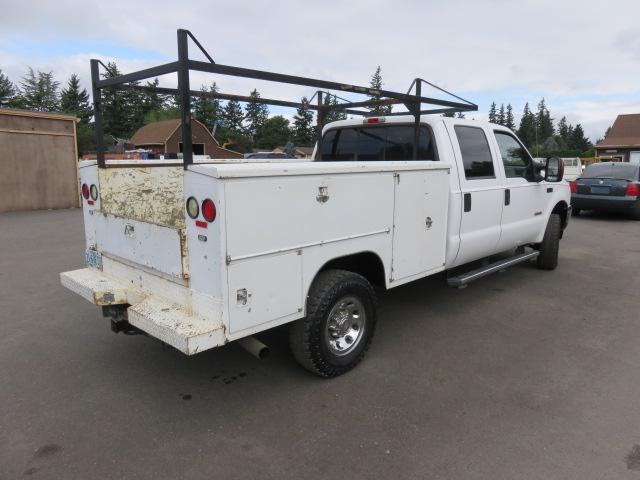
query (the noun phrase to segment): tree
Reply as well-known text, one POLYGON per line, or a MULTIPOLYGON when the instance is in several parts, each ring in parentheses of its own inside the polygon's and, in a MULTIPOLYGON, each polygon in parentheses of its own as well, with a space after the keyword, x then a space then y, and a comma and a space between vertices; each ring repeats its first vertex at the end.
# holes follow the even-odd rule
POLYGON ((32 68, 29 66, 26 74, 22 79, 21 84, 21 90, 24 107, 33 110, 46 112, 57 111, 59 108, 59 101, 58 94, 59 82, 56 82, 53 77, 53 72, 46 72, 38 71, 37 75, 32 68))
POLYGON ((535 116, 538 138, 540 141, 544 141, 549 137, 554 135, 554 130, 553 121, 551 117, 550 118, 550 113, 546 106, 544 98, 542 98, 538 105, 538 110, 535 116))
POLYGON ((610 125, 606 130, 604 136, 604 138, 607 138, 610 133, 610 132, 612 128, 610 125))
POLYGON ((313 113, 310 109, 307 97, 303 97, 301 101, 301 106, 297 108, 297 112, 294 117, 293 130, 293 135, 297 144, 303 146, 308 146, 313 144, 315 139, 316 134, 313 122, 313 113))
POLYGON ((267 148, 272 149, 280 145, 284 145, 291 138, 291 132, 289 126, 289 121, 282 116, 278 115, 267 119, 256 142, 259 148, 267 148))
POLYGON ((497 123, 497 109, 495 101, 491 104, 490 110, 489 108, 488 121, 491 123, 497 123))
POLYGON ((497 119, 497 123, 504 126, 505 122, 505 111, 504 104, 501 104, 500 110, 497 119))
MULTIPOLYGON (((104 132, 111 135, 116 138, 126 138, 130 135, 131 125, 130 119, 131 115, 125 96, 121 92, 110 89, 105 89, 102 94, 103 116, 104 132)), ((102 74, 104 78, 111 78, 121 74, 115 62, 108 62, 106 71, 102 74)))
MULTIPOLYGON (((370 83, 370 89, 381 90, 383 86, 381 71, 381 67, 379 65, 375 71, 371 78, 370 83)), ((384 115, 392 112, 392 105, 375 105, 377 106, 369 107, 371 112, 377 115, 384 115)), ((382 95, 378 93, 378 94, 369 95, 369 99, 378 101, 382 99, 382 95)))
POLYGON ((181 112, 179 107, 173 106, 165 106, 158 109, 148 112, 143 119, 143 123, 146 124, 154 122, 172 119, 176 119, 181 118, 181 112))
MULTIPOLYGON (((326 93, 323 100, 323 106, 329 107, 326 111, 324 118, 324 124, 335 121, 343 120, 347 118, 345 112, 334 109, 333 107, 337 106, 338 104, 336 95, 333 95, 329 93, 326 93)), ((389 106, 389 110, 387 113, 391 112, 389 106)))
POLYGON ((260 95, 256 88, 250 94, 250 100, 247 104, 245 109, 246 133, 252 138, 256 138, 262 128, 268 117, 268 113, 269 113, 267 105, 256 102, 260 97, 260 95))
POLYGON ((593 145, 591 143, 585 136, 581 124, 577 124, 573 130, 572 134, 570 139, 569 146, 574 149, 583 152, 592 148, 593 145))
POLYGON ((11 106, 11 102, 17 92, 16 88, 9 78, 0 70, 0 107, 4 107, 11 106))
POLYGON ((244 117, 242 109, 239 102, 235 100, 231 100, 227 102, 222 115, 224 127, 230 131, 235 132, 242 132, 243 128, 242 124, 244 117))
POLYGON ((518 136, 525 144, 529 148, 533 147, 536 142, 536 119, 534 114, 530 111, 528 101, 523 110, 523 115, 521 119, 520 125, 517 132, 518 136))
POLYGON ((569 125, 565 116, 564 115, 558 123, 557 129, 558 131, 558 135, 567 143, 568 143, 570 135, 570 127, 571 129, 570 123, 569 125))
POLYGON ((68 81, 66 88, 62 90, 60 97, 60 108, 62 112, 72 114, 79 118, 81 123, 88 124, 93 115, 93 111, 89 101, 89 95, 86 89, 81 89, 78 75, 73 73, 68 81))
MULTIPOLYGON (((213 131, 217 122, 220 121, 223 113, 220 101, 216 98, 201 96, 195 98, 194 105, 194 117, 205 125, 209 130, 213 131)), ((208 88, 204 84, 199 91, 204 94, 214 93, 212 94, 218 93, 218 87, 214 81, 208 88)))
POLYGON ((295 158, 296 149, 294 144, 290 141, 288 141, 285 146, 284 148, 284 152, 288 158, 295 158))
POLYGON ((504 126, 510 129, 510 130, 515 131, 516 127, 513 113, 513 109, 511 105, 512 104, 507 104, 504 122, 504 126))

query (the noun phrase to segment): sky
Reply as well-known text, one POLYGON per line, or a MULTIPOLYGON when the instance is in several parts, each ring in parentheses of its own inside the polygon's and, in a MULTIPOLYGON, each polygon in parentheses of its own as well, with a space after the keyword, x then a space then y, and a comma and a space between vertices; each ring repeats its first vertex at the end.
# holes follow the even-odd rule
MULTIPOLYGON (((16 83, 30 66, 41 71, 53 71, 57 80, 64 84, 72 73, 78 73, 84 86, 90 91, 89 58, 116 61, 121 71, 128 72, 177 59, 176 29, 189 28, 217 63, 366 85, 377 65, 381 66, 385 89, 405 92, 415 76, 427 79, 477 104, 480 111, 467 116, 485 120, 491 101, 513 105, 517 121, 527 100, 533 109, 543 96, 556 122, 564 115, 572 124, 581 123, 587 136, 596 141, 620 113, 640 113, 640 1, 636 0, 422 0, 319 0, 219 1, 113 0, 98 2, 91 0, 1 0, 0 33, 0 69, 16 83)), ((246 94, 256 87, 262 96, 290 100, 312 95, 314 89, 220 76, 191 73, 192 89, 215 80, 225 93, 246 94)), ((176 86, 175 74, 160 78, 162 86, 176 86)), ((273 113, 292 115, 296 112, 272 108, 273 113)), ((192 46, 192 59, 202 59, 192 46)))

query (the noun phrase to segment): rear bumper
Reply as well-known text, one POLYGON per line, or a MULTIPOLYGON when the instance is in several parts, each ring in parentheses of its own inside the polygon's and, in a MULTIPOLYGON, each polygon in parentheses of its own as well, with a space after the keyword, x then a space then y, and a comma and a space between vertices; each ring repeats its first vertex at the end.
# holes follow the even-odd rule
POLYGON ((595 210, 622 211, 629 211, 640 207, 640 200, 635 197, 630 197, 626 196, 622 197, 613 197, 596 195, 578 194, 572 194, 571 199, 571 204, 574 209, 595 210))
POLYGON ((225 330, 221 323, 201 317, 189 311, 188 307, 145 293, 99 271, 91 268, 60 273, 61 284, 97 306, 127 305, 127 319, 129 323, 150 335, 170 345, 188 355, 194 354, 226 343, 225 330))

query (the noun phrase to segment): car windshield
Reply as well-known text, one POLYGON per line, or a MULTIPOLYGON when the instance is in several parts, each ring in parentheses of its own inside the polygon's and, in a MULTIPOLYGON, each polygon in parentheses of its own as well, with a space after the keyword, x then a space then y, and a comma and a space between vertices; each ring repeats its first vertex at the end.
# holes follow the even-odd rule
POLYGON ((636 181, 639 179, 638 166, 625 163, 601 163, 597 164, 593 164, 587 167, 582 174, 582 178, 609 178, 636 181))

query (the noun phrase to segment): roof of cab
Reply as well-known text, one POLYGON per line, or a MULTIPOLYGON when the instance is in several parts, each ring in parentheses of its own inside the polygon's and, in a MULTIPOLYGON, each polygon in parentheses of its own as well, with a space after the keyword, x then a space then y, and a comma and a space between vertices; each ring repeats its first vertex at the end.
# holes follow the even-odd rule
MULTIPOLYGON (((373 117, 366 117, 354 118, 332 122, 325 125, 323 129, 323 134, 329 129, 353 126, 358 126, 367 125, 373 127, 383 124, 402 123, 402 124, 413 123, 415 120, 412 115, 380 116, 376 118, 384 119, 383 122, 367 124, 366 119, 373 117)), ((472 126, 478 126, 489 127, 501 130, 510 131, 508 128, 501 125, 480 120, 445 117, 433 114, 434 115, 422 115, 420 121, 425 124, 432 125, 439 123, 447 123, 464 124, 472 126)))

